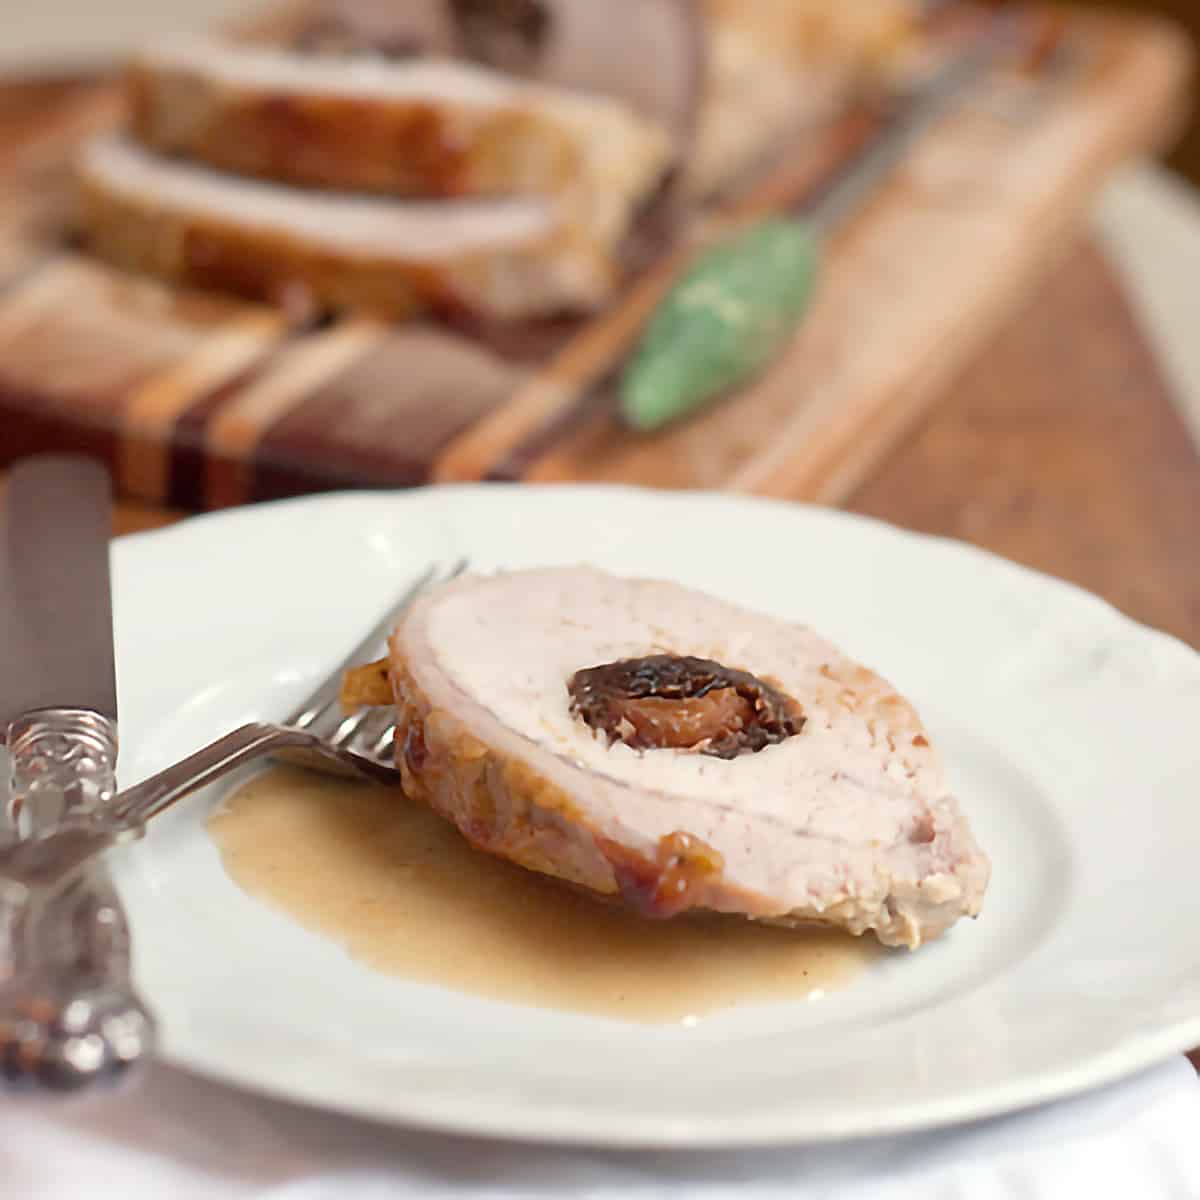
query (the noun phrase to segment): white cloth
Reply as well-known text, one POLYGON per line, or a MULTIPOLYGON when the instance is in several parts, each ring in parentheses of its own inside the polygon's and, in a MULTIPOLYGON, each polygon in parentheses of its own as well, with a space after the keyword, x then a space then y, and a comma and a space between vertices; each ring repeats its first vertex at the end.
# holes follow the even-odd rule
POLYGON ((154 1068, 137 1089, 115 1097, 50 1105, 10 1100, 0 1105, 0 1196, 13 1200, 397 1200, 443 1196, 513 1200, 567 1196, 600 1200, 724 1200, 1061 1200, 1196 1200, 1200 1195, 1200 1080, 1181 1057, 1109 1088, 1025 1113, 931 1134, 865 1140, 823 1147, 710 1153, 615 1153, 501 1144, 388 1128, 249 1095, 166 1068, 154 1068))

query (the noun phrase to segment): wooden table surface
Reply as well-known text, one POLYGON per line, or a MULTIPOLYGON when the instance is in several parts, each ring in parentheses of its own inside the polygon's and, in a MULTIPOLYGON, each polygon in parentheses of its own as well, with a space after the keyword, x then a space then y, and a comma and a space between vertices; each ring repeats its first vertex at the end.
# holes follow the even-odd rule
MULTIPOLYGON (((1200 459, 1168 395, 1167 388, 1109 266, 1094 246, 1083 242, 988 351, 959 381, 926 422, 849 501, 852 509, 914 529, 963 539, 1096 591, 1135 618, 1200 646, 1200 459)), ((118 534, 151 528, 178 520, 184 514, 122 503, 115 514, 118 534)), ((19 108, 9 88, 5 104, 0 104, 0 130, 19 108)))

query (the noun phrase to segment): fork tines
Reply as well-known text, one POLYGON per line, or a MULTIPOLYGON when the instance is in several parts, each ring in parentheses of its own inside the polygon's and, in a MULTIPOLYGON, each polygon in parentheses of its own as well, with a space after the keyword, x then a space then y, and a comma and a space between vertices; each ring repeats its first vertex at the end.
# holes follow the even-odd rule
POLYGON ((334 745, 344 747, 354 742, 361 752, 370 755, 383 754, 392 738, 393 715, 391 710, 366 709, 347 715, 342 712, 338 703, 342 680, 347 668, 373 661, 385 652, 386 640, 403 612, 421 591, 435 582, 444 582, 461 574, 467 567, 467 559, 460 559, 446 570, 433 565, 423 573, 382 616, 354 648, 283 723, 287 726, 308 731, 324 738, 334 745))

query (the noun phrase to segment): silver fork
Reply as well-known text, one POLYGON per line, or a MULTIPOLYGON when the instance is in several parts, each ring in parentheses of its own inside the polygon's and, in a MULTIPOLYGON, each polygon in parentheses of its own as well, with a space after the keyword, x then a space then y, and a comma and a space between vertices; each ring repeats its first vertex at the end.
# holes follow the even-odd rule
POLYGON ((418 593, 438 579, 449 580, 466 570, 466 560, 460 560, 443 574, 433 567, 417 580, 322 683, 292 714, 279 724, 260 721, 248 723, 114 797, 106 815, 114 825, 139 827, 184 797, 257 757, 276 756, 321 770, 362 775, 379 782, 398 785, 401 773, 389 762, 388 751, 392 743, 394 716, 392 708, 366 709, 345 716, 337 704, 342 678, 347 669, 373 660, 391 628, 418 593))
POLYGON ((155 1024, 132 985, 125 915, 115 894, 92 904, 82 878, 88 864, 111 847, 141 837, 147 822, 175 803, 252 760, 273 755, 314 768, 398 785, 401 773, 386 760, 395 725, 391 708, 342 714, 337 701, 345 669, 371 661, 403 610, 430 583, 459 575, 466 567, 465 559, 445 573, 432 568, 416 581, 299 707, 280 724, 257 721, 245 725, 116 796, 103 809, 37 836, 0 847, 0 1076, 11 1085, 68 1092, 119 1079, 151 1053, 155 1024))

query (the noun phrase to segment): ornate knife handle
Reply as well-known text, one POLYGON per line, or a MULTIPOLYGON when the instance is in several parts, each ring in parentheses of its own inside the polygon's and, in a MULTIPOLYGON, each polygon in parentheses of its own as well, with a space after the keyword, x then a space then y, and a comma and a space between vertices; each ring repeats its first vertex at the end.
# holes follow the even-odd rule
POLYGON ((12 774, 10 821, 21 837, 0 850, 0 1079, 10 1087, 70 1091, 123 1078, 152 1051, 155 1039, 155 1022, 132 986, 127 919, 99 855, 117 841, 137 834, 110 828, 104 811, 115 792, 116 733, 112 723, 92 711, 48 708, 21 718, 10 726, 8 737, 12 774))
POLYGON ((88 818, 101 813, 116 791, 117 734, 113 722, 93 711, 67 708, 47 708, 30 713, 13 721, 8 729, 7 742, 11 760, 9 814, 12 827, 23 837, 54 828, 69 818, 88 818))

